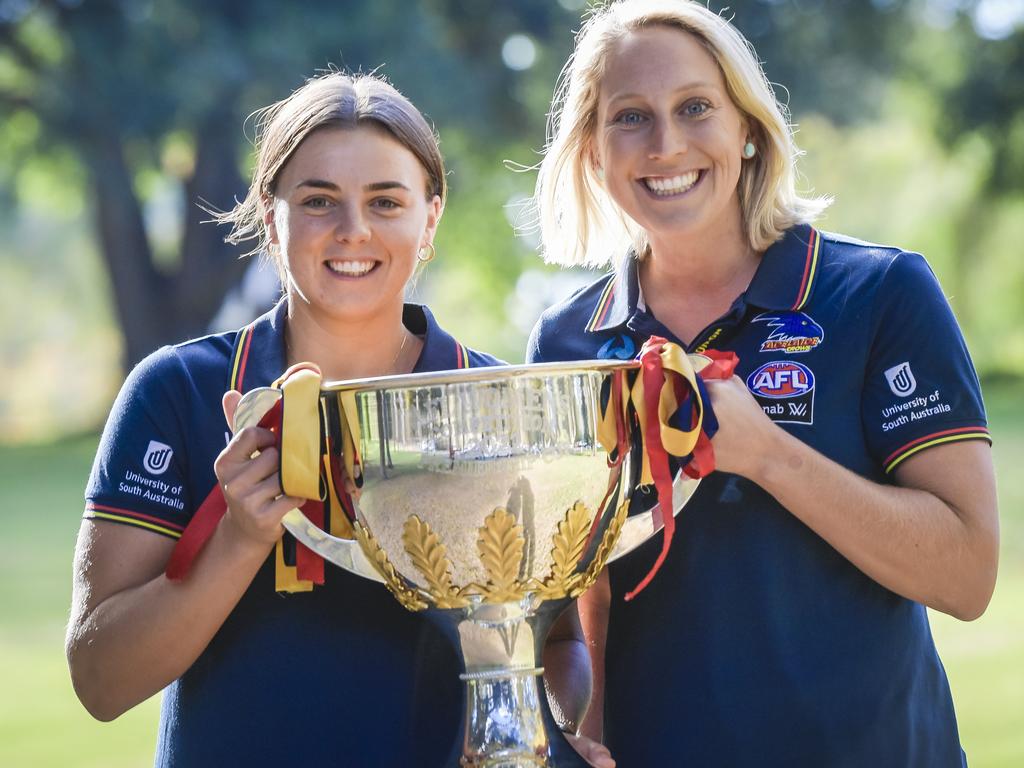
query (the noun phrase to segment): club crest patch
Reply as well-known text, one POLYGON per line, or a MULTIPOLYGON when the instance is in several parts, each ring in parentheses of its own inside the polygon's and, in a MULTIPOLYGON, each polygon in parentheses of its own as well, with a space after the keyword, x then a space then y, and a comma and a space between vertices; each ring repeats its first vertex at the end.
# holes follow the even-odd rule
POLYGON ((143 465, 146 472, 152 475, 162 475, 168 468, 173 454, 173 450, 170 446, 154 440, 150 440, 149 444, 143 460, 143 465))
POLYGON ((773 421, 782 423, 813 424, 813 405, 815 381, 814 374, 807 366, 794 361, 782 360, 765 363, 747 377, 746 384, 762 409, 773 421))
POLYGON ((602 345, 597 354, 598 359, 607 359, 630 360, 634 358, 636 353, 636 347, 635 343, 631 337, 627 335, 618 335, 612 337, 602 345))
POLYGON ((884 373, 891 391, 898 397, 906 397, 913 393, 916 389, 917 383, 910 366, 909 362, 905 362, 888 369, 884 373))
POLYGON ((783 312, 763 313, 755 317, 752 322, 764 322, 772 331, 760 346, 760 352, 782 352, 788 354, 806 353, 820 345, 824 338, 824 329, 805 313, 791 311, 783 312))

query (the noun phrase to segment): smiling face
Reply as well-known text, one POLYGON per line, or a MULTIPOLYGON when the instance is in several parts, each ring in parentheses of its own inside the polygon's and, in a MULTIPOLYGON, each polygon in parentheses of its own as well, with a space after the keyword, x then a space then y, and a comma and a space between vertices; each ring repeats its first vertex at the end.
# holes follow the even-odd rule
POLYGON ((629 32, 619 40, 610 53, 600 88, 593 159, 603 172, 605 188, 617 204, 646 231, 654 244, 671 236, 714 236, 720 227, 732 230, 742 225, 737 185, 743 160, 741 151, 747 139, 747 123, 728 95, 721 69, 706 48, 691 34, 667 26, 654 26, 629 32))
POLYGON ((316 130, 303 140, 277 177, 267 216, 270 242, 279 246, 292 312, 308 313, 320 323, 371 321, 381 315, 400 314, 405 285, 413 273, 419 249, 432 241, 441 212, 441 199, 437 196, 427 199, 427 174, 413 153, 383 130, 364 126, 351 129, 328 127, 316 130))

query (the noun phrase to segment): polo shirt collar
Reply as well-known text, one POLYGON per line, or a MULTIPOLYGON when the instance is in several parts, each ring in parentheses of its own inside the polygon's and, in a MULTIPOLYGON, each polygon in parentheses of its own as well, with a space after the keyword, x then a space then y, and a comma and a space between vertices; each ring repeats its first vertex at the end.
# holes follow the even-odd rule
POLYGON ((821 242, 821 237, 817 230, 808 225, 799 225, 787 231, 783 238, 767 249, 746 293, 747 303, 764 309, 777 311, 802 309, 807 305, 819 270, 821 242))
MULTIPOLYGON (((236 338, 229 387, 245 392, 256 387, 268 386, 284 372, 287 366, 286 360, 284 334, 288 305, 287 298, 283 297, 276 306, 239 332, 236 338)), ((403 323, 409 331, 422 338, 423 348, 413 372, 426 372, 470 367, 468 350, 439 326, 429 309, 425 306, 406 303, 403 310, 403 323)))
POLYGON ((618 265, 600 294, 585 329, 590 332, 600 332, 624 326, 637 309, 640 298, 640 290, 637 259, 634 251, 630 250, 625 259, 618 265))
MULTIPOLYGON (((787 231, 783 238, 767 249, 744 296, 746 303, 768 310, 799 310, 807 305, 816 279, 820 259, 821 237, 817 230, 808 225, 799 225, 787 231)), ((600 332, 621 327, 637 312, 641 294, 639 282, 638 263, 635 254, 632 250, 617 268, 600 294, 586 327, 588 332, 600 332)))
POLYGON ((467 349, 439 326, 430 310, 424 305, 405 303, 403 313, 403 323, 409 331, 423 339, 423 347, 413 371, 415 373, 466 368, 471 367, 467 349))
POLYGON ((287 297, 282 297, 272 309, 238 332, 235 343, 229 382, 229 388, 237 389, 243 393, 257 387, 268 386, 287 369, 284 332, 288 305, 287 297))

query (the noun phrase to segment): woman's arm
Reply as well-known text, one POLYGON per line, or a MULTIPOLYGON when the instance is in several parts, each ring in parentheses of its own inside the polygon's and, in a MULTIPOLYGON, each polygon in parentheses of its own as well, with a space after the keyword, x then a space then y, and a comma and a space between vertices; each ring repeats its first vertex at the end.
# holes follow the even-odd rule
MULTIPOLYGON (((596 768, 615 768, 615 762, 607 749, 600 742, 600 728, 595 736, 583 729, 585 715, 593 711, 591 660, 576 604, 572 604, 559 618, 549 634, 544 651, 545 685, 554 717, 576 751, 596 768)), ((600 724, 600 709, 596 721, 600 724)))
POLYGON ((879 484, 863 478, 822 455, 770 421, 738 378, 707 384, 720 426, 713 440, 717 468, 753 480, 863 572, 893 592, 966 621, 976 619, 986 610, 994 588, 998 558, 998 517, 994 473, 990 448, 984 441, 969 441, 932 447, 903 461, 895 472, 896 486, 879 484))
POLYGON ((274 436, 269 431, 252 428, 239 432, 218 458, 215 467, 219 482, 227 486, 228 511, 195 562, 189 576, 181 582, 170 582, 163 573, 174 542, 145 531, 102 521, 83 520, 76 549, 71 615, 66 638, 66 653, 76 693, 89 712, 100 720, 112 720, 182 675, 200 655, 238 601, 280 536, 282 515, 302 501, 280 496, 274 436), (255 459, 249 458, 256 450, 263 450, 255 459))

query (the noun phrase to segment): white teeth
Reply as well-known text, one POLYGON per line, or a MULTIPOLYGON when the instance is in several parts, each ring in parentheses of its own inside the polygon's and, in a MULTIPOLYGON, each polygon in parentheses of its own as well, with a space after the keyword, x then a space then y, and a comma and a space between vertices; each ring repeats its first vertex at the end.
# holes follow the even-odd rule
POLYGON ((660 196, 665 196, 679 194, 686 191, 694 185, 700 176, 699 171, 692 171, 687 173, 673 177, 647 177, 642 180, 645 186, 651 191, 660 196))
POLYGON ((360 276, 366 274, 375 266, 375 262, 371 261, 330 261, 326 264, 334 272, 350 276, 360 276))

